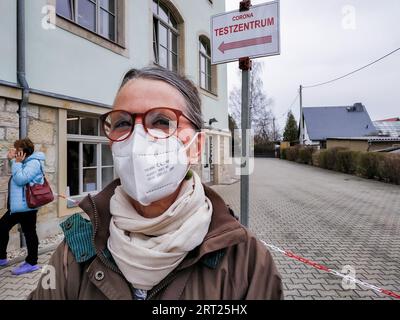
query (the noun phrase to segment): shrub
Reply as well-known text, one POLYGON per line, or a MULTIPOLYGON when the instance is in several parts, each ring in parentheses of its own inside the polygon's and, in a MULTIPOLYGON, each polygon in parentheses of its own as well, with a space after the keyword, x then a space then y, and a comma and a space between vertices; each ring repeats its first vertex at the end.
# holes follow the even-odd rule
POLYGON ((328 149, 327 158, 327 165, 328 169, 338 171, 338 153, 341 151, 347 150, 343 148, 331 148, 333 149, 328 149))
POLYGON ((281 149, 281 159, 286 160, 287 158, 286 154, 287 150, 287 148, 283 148, 285 149, 281 149))
POLYGON ((370 179, 377 179, 391 183, 400 184, 400 155, 383 153, 353 151, 343 148, 334 148, 326 150, 314 151, 313 147, 305 147, 295 146, 282 150, 281 158, 306 164, 311 164, 326 169, 338 171, 349 174, 356 174, 362 177, 370 179))
POLYGON ((400 155, 394 154, 385 154, 382 158, 379 163, 378 170, 378 174, 379 178, 386 182, 392 182, 390 183, 400 184, 400 155))
POLYGON ((286 149, 286 159, 290 161, 297 161, 299 157, 299 148, 298 146, 294 146, 286 149))
POLYGON ((344 148, 331 148, 333 149, 322 150, 319 154, 319 161, 320 167, 326 169, 339 171, 337 165, 338 167, 337 160, 338 156, 337 155, 339 151, 347 150, 344 148))
POLYGON ((339 150, 336 155, 336 159, 335 168, 338 171, 345 173, 351 174, 355 174, 357 169, 358 160, 360 155, 360 152, 347 150, 339 150))
POLYGON ((312 155, 313 155, 314 149, 311 147, 304 147, 299 149, 298 157, 297 162, 311 165, 313 160, 312 155))
POLYGON ((312 165, 319 167, 320 167, 320 162, 319 164, 320 156, 320 151, 315 151, 312 156, 312 165))
POLYGON ((387 155, 381 154, 383 153, 365 152, 366 153, 362 152, 360 155, 357 168, 356 173, 361 176, 370 179, 379 178, 379 170, 380 162, 387 155))
POLYGON ((299 145, 297 145, 284 149, 282 152, 281 158, 287 160, 310 165, 313 164, 313 157, 314 149, 311 147, 307 146, 303 147, 299 145))
POLYGON ((321 168, 325 169, 329 169, 327 167, 327 150, 321 150, 319 153, 319 161, 318 161, 321 168))

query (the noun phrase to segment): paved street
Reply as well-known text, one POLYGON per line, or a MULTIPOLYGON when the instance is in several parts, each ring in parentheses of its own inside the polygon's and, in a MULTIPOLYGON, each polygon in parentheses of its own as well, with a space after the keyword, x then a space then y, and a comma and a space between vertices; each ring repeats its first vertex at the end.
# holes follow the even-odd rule
MULTIPOLYGON (((400 292, 400 267, 398 262, 400 258, 400 187, 324 170, 312 167, 274 159, 255 159, 255 173, 251 177, 251 207, 250 228, 264 241, 337 270, 341 271, 346 264, 355 268, 357 278, 373 285, 400 292)), ((283 278, 286 299, 389 299, 391 298, 358 286, 353 290, 343 290, 341 279, 276 253, 272 253, 283 278)), ((16 277, 10 275, 10 267, 0 270, 0 299, 23 299, 35 286, 40 273, 16 277)), ((232 185, 214 187, 239 214, 239 182, 232 185)), ((41 255, 40 264, 48 261, 50 254, 41 255)))
MULTIPOLYGON (((15 266, 9 266, 5 268, 0 269, 0 300, 21 300, 25 299, 36 286, 41 274, 40 270, 32 273, 19 276, 13 276, 11 273, 11 269, 15 267, 15 266)), ((51 252, 47 253, 39 256, 39 261, 38 261, 40 265, 46 264, 50 258, 51 252)))
MULTIPOLYGON (((264 241, 337 270, 341 271, 346 264, 355 268, 357 278, 373 285, 400 292, 400 187, 359 178, 313 167, 275 159, 255 159, 255 171, 251 178, 250 188, 251 200, 250 228, 264 241)), ((274 257, 284 281, 286 299, 388 299, 388 297, 357 286, 357 290, 344 290, 341 285, 341 279, 273 252, 274 257)), ((239 216, 239 183, 229 186, 216 186, 215 188, 235 210, 239 216)))

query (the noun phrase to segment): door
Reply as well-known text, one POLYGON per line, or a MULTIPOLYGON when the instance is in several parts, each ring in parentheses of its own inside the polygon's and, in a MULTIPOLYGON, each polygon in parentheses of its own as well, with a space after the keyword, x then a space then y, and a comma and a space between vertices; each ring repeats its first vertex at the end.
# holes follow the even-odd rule
POLYGON ((213 154, 213 140, 212 136, 207 136, 205 140, 205 146, 203 154, 203 163, 202 178, 204 183, 212 183, 214 179, 214 175, 213 154))
POLYGON ((209 137, 206 136, 204 149, 203 153, 203 157, 202 164, 203 165, 202 172, 202 179, 204 183, 209 183, 210 181, 210 173, 209 154, 209 137))

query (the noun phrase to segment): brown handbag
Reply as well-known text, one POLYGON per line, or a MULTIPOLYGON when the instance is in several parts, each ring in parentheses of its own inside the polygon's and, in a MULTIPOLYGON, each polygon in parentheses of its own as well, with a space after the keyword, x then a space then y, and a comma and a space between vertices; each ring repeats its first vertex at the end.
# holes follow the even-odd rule
POLYGON ((31 186, 30 183, 26 184, 26 198, 27 204, 29 208, 36 208, 42 206, 51 202, 54 200, 54 196, 50 186, 44 174, 42 167, 41 168, 43 174, 44 182, 43 184, 35 184, 31 186))

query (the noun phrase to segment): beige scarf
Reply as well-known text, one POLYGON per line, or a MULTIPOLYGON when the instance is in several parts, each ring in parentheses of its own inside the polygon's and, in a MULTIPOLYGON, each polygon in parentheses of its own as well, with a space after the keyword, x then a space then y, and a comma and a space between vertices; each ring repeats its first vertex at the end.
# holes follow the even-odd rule
POLYGON ((117 187, 110 203, 110 210, 112 217, 110 224, 110 236, 108 240, 108 247, 117 265, 128 281, 137 289, 149 290, 156 285, 178 266, 188 253, 203 242, 204 238, 208 231, 212 213, 212 205, 210 201, 205 195, 203 186, 198 175, 195 172, 190 180, 184 180, 180 191, 175 202, 161 215, 155 218, 146 218, 138 214, 130 202, 128 196, 123 190, 121 186, 117 187))

